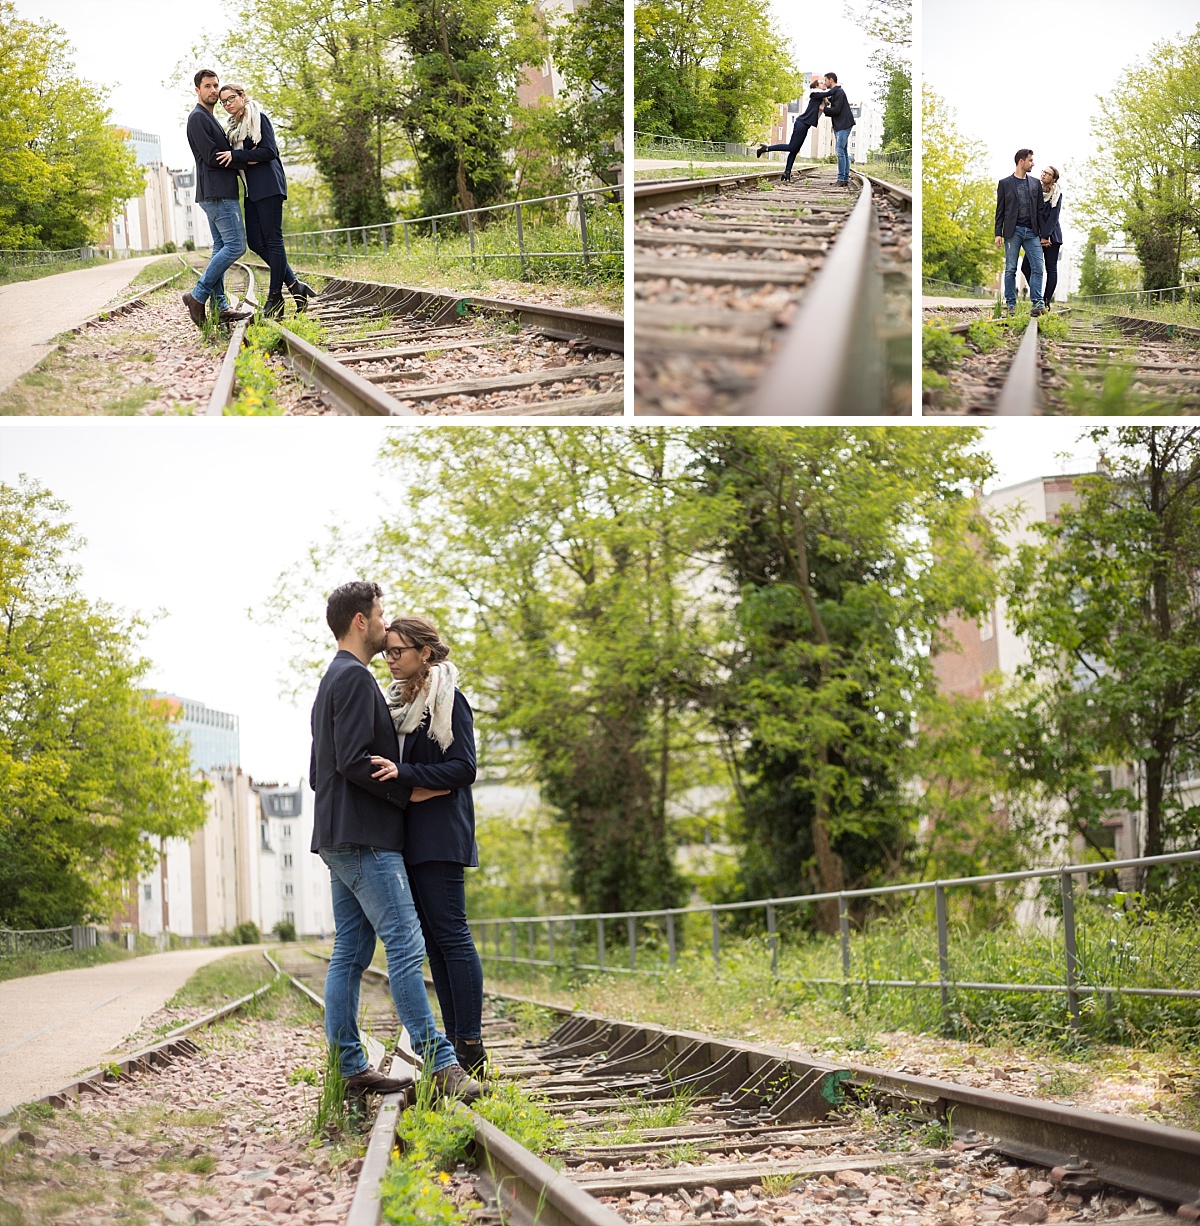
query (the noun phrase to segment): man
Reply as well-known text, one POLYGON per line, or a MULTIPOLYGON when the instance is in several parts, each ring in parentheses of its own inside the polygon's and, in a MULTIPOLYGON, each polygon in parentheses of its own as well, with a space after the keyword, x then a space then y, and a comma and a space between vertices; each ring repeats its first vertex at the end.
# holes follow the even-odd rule
POLYGON ((761 158, 764 153, 770 151, 788 152, 788 156, 781 181, 790 182, 794 163, 809 130, 817 125, 822 102, 828 95, 827 91, 818 92, 822 81, 815 75, 810 82, 810 92, 806 109, 796 120, 793 126, 789 143, 770 145, 763 144, 759 146, 756 156, 761 158))
POLYGON ((235 169, 221 165, 218 155, 231 149, 223 128, 213 114, 219 94, 217 73, 203 67, 193 76, 198 103, 187 120, 187 135, 196 163, 196 202, 208 218, 213 244, 212 256, 196 287, 183 295, 183 301, 197 327, 203 326, 208 301, 215 298, 221 322, 226 323, 252 317, 253 311, 235 311, 230 308, 225 292, 223 277, 228 268, 246 252, 246 240, 239 198, 239 177, 235 169))
POLYGON ((835 72, 825 73, 826 96, 825 101, 825 112, 830 116, 835 137, 837 156, 838 176, 837 185, 849 187, 850 162, 848 148, 850 130, 856 125, 852 109, 835 72))
POLYGON ((1033 316, 1040 316, 1044 311, 1042 292, 1044 266, 1041 233, 1045 219, 1041 181, 1029 176, 1035 158, 1031 149, 1021 148, 1014 155, 1015 170, 1012 175, 998 182, 995 222, 995 245, 1005 249, 1004 290, 1007 316, 1015 315, 1016 293, 1016 271, 1020 252, 1023 250, 1029 262, 1031 273, 1029 280, 1033 316))
POLYGON ((326 618, 339 648, 321 681, 312 712, 313 740, 309 782, 315 793, 312 849, 330 869, 336 933, 334 948, 325 983, 325 1019, 327 1039, 351 1093, 402 1091, 408 1083, 383 1076, 366 1061, 357 1024, 360 981, 374 954, 377 934, 385 946, 390 988, 398 1014, 439 1096, 454 1096, 469 1102, 480 1097, 480 1086, 458 1065, 453 1047, 435 1027, 422 974, 425 949, 403 859, 403 810, 447 791, 416 788, 374 778, 373 754, 399 762, 400 748, 387 704, 367 663, 382 650, 387 637, 378 584, 352 581, 337 588, 329 597, 326 618))

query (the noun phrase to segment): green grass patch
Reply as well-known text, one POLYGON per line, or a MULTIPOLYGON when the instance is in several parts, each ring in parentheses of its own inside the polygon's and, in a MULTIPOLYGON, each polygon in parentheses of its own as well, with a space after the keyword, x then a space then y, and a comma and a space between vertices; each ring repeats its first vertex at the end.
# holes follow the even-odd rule
POLYGON ((962 360, 967 350, 966 344, 960 336, 952 333, 947 326, 936 323, 925 323, 922 330, 922 355, 924 368, 943 374, 953 365, 962 360))
POLYGON ((171 1008, 194 1007, 217 1008, 256 990, 275 979, 275 974, 260 951, 236 953, 218 959, 200 968, 167 1003, 171 1008))
POLYGON ((112 943, 104 942, 91 949, 77 951, 69 950, 46 953, 31 953, 0 959, 0 981, 91 966, 124 960, 136 956, 134 952, 112 943))
POLYGON ((23 266, 0 263, 0 285, 29 281, 65 272, 94 267, 109 263, 106 259, 97 258, 88 260, 63 261, 50 264, 23 266))

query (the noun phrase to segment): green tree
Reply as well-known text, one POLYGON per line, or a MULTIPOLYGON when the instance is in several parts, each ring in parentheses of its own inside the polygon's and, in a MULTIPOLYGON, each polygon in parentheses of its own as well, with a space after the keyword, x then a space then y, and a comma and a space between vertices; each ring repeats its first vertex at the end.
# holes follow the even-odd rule
POLYGON ((1183 41, 1158 43, 1143 61, 1123 70, 1120 82, 1099 100, 1099 110, 1091 122, 1097 150, 1088 167, 1090 186, 1084 209, 1095 222, 1123 231, 1135 249, 1142 268, 1144 289, 1172 287, 1181 284, 1181 266, 1200 253, 1200 70, 1200 31, 1200 26, 1183 41))
POLYGON ((1094 768, 1132 762, 1141 770, 1144 811, 1144 855, 1160 854, 1175 840, 1193 846, 1200 827, 1200 810, 1185 806, 1175 779, 1200 762, 1200 427, 1103 427, 1088 432, 1106 455, 1106 471, 1075 480, 1075 503, 1064 506, 1055 520, 1037 525, 1042 541, 1021 547, 1011 579, 1010 611, 1015 627, 1029 642, 1030 661, 1024 672, 1039 701, 1028 719, 1042 731, 1024 739, 1035 747, 1030 763, 1046 777, 1073 770, 1077 783, 1068 801, 1067 830, 1086 834, 1108 802, 1096 792, 1094 768))
POLYGON ((963 136, 957 129, 952 111, 930 87, 923 87, 923 153, 922 260, 924 276, 964 285, 984 284, 1001 266, 1003 256, 994 246, 995 183, 980 176, 979 167, 983 154, 982 145, 963 136))
POLYGON ((873 70, 876 95, 884 108, 882 142, 884 151, 912 149, 912 104, 910 47, 911 43, 911 0, 866 0, 865 5, 845 3, 847 15, 882 45, 873 52, 869 62, 873 70))
POLYGON ((0 60, 5 66, 6 88, 0 104, 0 247, 26 246, 65 249, 98 240, 120 201, 139 195, 145 178, 120 131, 112 127, 101 89, 75 76, 68 39, 55 25, 22 20, 12 0, 0 0, 0 60))
POLYGON ((639 130, 696 139, 738 142, 756 138, 769 122, 777 103, 799 95, 802 85, 785 39, 774 27, 767 0, 646 0, 635 7, 635 122, 639 130))
MULTIPOLYGON (((990 471, 990 461, 973 450, 978 433, 779 427, 768 430, 722 429, 689 434, 717 491, 733 501, 722 552, 739 591, 736 610, 740 644, 713 699, 743 783, 744 887, 747 898, 797 893, 807 888, 825 892, 871 883, 898 869, 910 841, 915 813, 906 789, 913 769, 910 749, 923 691, 931 687, 929 653, 941 618, 956 608, 973 615, 986 607, 992 588, 986 564, 992 536, 972 493, 990 471)), ((817 922, 826 931, 837 930, 837 906, 821 905, 817 922)))
POLYGON ((404 41, 412 62, 404 101, 403 120, 416 156, 421 194, 419 211, 426 214, 468 209, 501 201, 506 195, 511 173, 505 156, 510 147, 507 119, 516 109, 516 92, 522 66, 545 59, 546 47, 529 0, 419 0, 407 6, 404 41))
POLYGON ((912 105, 911 74, 909 68, 896 66, 888 71, 882 100, 884 105, 882 147, 884 152, 912 149, 912 105))
POLYGON ((1084 295, 1104 294, 1113 291, 1115 275, 1112 266, 1099 258, 1098 248, 1108 242, 1110 237, 1107 231, 1100 227, 1091 227, 1080 268, 1080 279, 1079 294, 1084 295))
POLYGON ((64 505, 34 482, 0 487, 0 778, 0 923, 16 927, 58 926, 108 917, 129 878, 158 861, 153 839, 190 834, 205 821, 200 786, 191 780, 188 751, 171 732, 164 711, 140 688, 149 663, 136 652, 142 625, 81 596, 71 555, 78 545, 64 505))

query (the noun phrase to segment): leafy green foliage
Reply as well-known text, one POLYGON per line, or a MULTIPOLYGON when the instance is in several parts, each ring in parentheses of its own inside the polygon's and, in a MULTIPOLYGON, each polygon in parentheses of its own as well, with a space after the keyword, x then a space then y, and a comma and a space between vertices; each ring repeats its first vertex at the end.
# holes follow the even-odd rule
POLYGON ((1038 524, 1041 542, 1021 546, 1011 578, 1010 610, 1017 630, 1029 636, 1031 659, 1024 671, 1035 695, 1024 709, 1023 759, 1029 772, 1061 800, 1067 830, 1085 836, 1109 813, 1127 808, 1131 798, 1119 789, 1108 794, 1097 789, 1095 768, 1129 762, 1141 764, 1144 801, 1144 854, 1158 855, 1179 839, 1192 846, 1200 826, 1200 810, 1185 807, 1171 777, 1200 763, 1200 429, 1191 426, 1129 427, 1090 431, 1106 454, 1107 472, 1075 478, 1077 504, 1064 506, 1055 520, 1038 524))
POLYGON ((635 127, 643 132, 705 140, 742 142, 754 139, 766 126, 778 101, 798 96, 802 86, 785 39, 775 27, 767 0, 646 0, 635 7, 635 127))
POLYGON ((984 153, 982 145, 958 132, 952 109, 928 86, 923 87, 922 268, 924 276, 964 285, 982 285, 1002 264, 1002 255, 993 244, 995 193, 995 183, 979 175, 984 153))
POLYGON ((1142 288, 1153 289, 1180 285, 1182 267, 1200 252, 1200 187, 1196 175, 1196 153, 1200 130, 1197 119, 1200 96, 1200 28, 1183 39, 1158 43, 1141 63, 1122 65, 1117 85, 1101 98, 1091 125, 1097 151, 1088 163, 1089 187, 1084 211, 1096 222, 1123 231, 1135 249, 1142 268, 1142 288))
POLYGON ((985 354, 995 349, 1002 341, 1006 330, 1003 326, 1003 320, 992 320, 980 319, 972 323, 968 331, 969 339, 979 352, 985 354))
POLYGON ((960 336, 951 332, 947 326, 934 323, 922 325, 922 345, 923 365, 936 371, 943 372, 961 360, 966 355, 966 344, 960 336))
POLYGON ((272 929, 273 934, 277 936, 281 942, 293 942, 298 938, 294 921, 287 919, 276 921, 272 929))
MULTIPOLYGON (((741 774, 744 897, 757 898, 794 894, 806 888, 829 892, 874 880, 902 857, 914 816, 907 792, 907 756, 920 697, 930 683, 927 647, 949 611, 983 609, 992 585, 979 559, 991 552, 991 534, 970 493, 989 471, 990 461, 972 450, 975 435, 816 428, 696 432, 690 435, 719 493, 737 506, 720 547, 739 592, 736 610, 740 644, 727 662, 728 680, 712 694, 717 720, 741 774)), ((837 923, 836 910, 821 904, 816 918, 825 931, 837 923)))
POLYGON ((110 112, 103 107, 103 92, 75 76, 68 41, 59 26, 22 19, 13 0, 0 0, 0 62, 4 62, 6 86, 0 106, 0 248, 25 247, 68 249, 99 239, 118 202, 140 194, 145 179, 120 130, 110 126, 110 112))
POLYGON ((568 1123, 562 1116, 551 1114, 535 1099, 524 1093, 515 1083, 500 1083, 475 1105, 478 1113, 522 1146, 543 1157, 559 1143, 568 1123))
POLYGON ((158 839, 192 834, 206 817, 200 786, 192 781, 187 747, 171 733, 168 712, 142 689, 150 663, 137 653, 144 622, 82 596, 72 555, 80 544, 67 517, 69 509, 36 482, 23 480, 17 485, 0 484, 0 795, 0 923, 20 928, 61 926, 109 917, 131 876, 158 864, 158 839))
POLYGON ((1040 336, 1047 340, 1066 340, 1070 334, 1070 327, 1066 320, 1060 316, 1047 313, 1038 318, 1038 331, 1040 336))

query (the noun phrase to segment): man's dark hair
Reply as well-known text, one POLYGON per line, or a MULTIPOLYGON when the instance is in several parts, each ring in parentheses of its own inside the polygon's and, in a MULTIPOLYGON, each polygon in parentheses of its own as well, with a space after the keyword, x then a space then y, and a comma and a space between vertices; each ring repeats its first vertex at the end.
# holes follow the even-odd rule
POLYGON ((335 638, 340 641, 346 636, 355 617, 359 612, 369 619, 373 609, 374 602, 382 597, 382 590, 378 584, 362 581, 354 581, 340 586, 331 593, 328 599, 326 614, 327 623, 335 638))
POLYGON ((1014 164, 1018 163, 1028 157, 1033 156, 1033 150, 1028 148, 1023 148, 1018 150, 1014 156, 1014 164))
POLYGON ((215 79, 219 79, 218 74, 213 70, 206 68, 202 68, 195 73, 194 80, 194 84, 197 89, 205 78, 211 77, 215 79))
POLYGON ((824 74, 826 78, 831 79, 836 83, 838 82, 838 78, 836 72, 828 72, 824 74))

